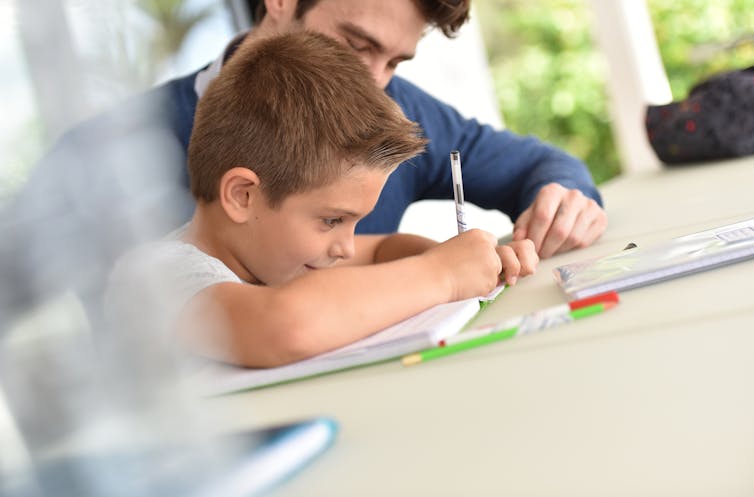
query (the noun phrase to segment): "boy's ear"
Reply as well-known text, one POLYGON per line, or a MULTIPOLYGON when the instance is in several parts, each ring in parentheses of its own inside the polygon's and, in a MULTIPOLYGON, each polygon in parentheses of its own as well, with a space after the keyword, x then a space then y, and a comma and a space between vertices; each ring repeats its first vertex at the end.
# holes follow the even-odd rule
POLYGON ((254 203, 262 200, 262 193, 260 190, 260 182, 259 178, 255 172, 245 167, 234 167, 224 173, 220 180, 219 191, 219 199, 223 209, 231 220, 237 223, 243 223, 247 221, 252 214, 252 207, 254 203))

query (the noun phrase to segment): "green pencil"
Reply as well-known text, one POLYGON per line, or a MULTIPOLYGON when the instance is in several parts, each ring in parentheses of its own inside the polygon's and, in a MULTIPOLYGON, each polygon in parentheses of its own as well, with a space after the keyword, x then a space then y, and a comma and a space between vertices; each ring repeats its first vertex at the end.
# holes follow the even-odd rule
MULTIPOLYGON (((427 349, 423 351, 404 356, 401 361, 404 366, 409 366, 460 352, 488 344, 513 338, 517 336, 519 331, 518 327, 501 330, 493 330, 488 334, 476 337, 463 341, 443 346, 427 349)), ((615 302, 607 302, 573 310, 569 312, 571 319, 576 320, 602 313, 618 304, 615 302)))

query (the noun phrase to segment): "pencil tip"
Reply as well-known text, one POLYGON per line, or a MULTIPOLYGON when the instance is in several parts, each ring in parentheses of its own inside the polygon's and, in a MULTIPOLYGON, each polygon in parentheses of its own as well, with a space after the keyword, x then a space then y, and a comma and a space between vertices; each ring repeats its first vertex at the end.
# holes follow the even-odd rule
POLYGON ((402 358, 402 362, 403 366, 411 366, 420 363, 422 359, 420 354, 412 354, 402 358))

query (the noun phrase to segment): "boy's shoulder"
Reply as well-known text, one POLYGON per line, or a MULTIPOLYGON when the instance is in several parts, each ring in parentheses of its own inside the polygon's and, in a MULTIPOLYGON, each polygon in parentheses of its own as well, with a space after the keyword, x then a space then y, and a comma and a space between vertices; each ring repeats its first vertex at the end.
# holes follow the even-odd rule
POLYGON ((215 284, 226 282, 243 283, 241 279, 221 261, 200 250, 195 246, 177 239, 168 239, 142 244, 130 250, 118 259, 110 274, 105 295, 105 315, 112 321, 123 324, 139 322, 141 326, 149 326, 162 331, 176 318, 178 313, 192 297, 202 290, 215 284))
POLYGON ((175 238, 169 238, 140 245, 126 252, 117 262, 112 272, 111 280, 122 278, 128 280, 136 277, 144 279, 143 284, 150 281, 161 282, 173 287, 177 284, 182 285, 197 286, 191 282, 195 280, 203 280, 208 283, 224 281, 241 282, 240 278, 234 273, 220 260, 202 251, 194 245, 175 238))

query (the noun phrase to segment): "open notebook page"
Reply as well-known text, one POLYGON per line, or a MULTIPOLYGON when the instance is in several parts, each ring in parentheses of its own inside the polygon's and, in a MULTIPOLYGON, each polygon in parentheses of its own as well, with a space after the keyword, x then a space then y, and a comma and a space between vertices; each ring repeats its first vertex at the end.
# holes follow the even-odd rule
POLYGON ((198 375, 199 387, 205 394, 213 395, 254 388, 293 380, 372 363, 394 358, 435 345, 438 341, 459 332, 479 311, 480 306, 478 297, 461 301, 438 305, 356 342, 308 359, 277 368, 255 369, 241 368, 218 363, 209 363, 198 375))

